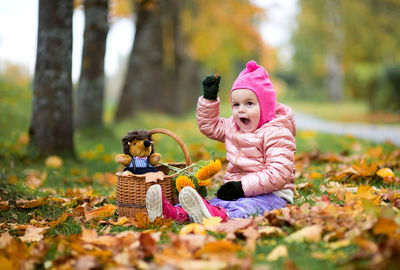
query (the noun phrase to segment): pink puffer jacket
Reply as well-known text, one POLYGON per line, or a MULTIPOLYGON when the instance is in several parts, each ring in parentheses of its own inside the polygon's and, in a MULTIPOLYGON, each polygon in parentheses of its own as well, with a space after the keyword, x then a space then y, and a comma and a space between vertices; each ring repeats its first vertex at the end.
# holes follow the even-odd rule
POLYGON ((282 104, 277 104, 276 113, 276 119, 266 123, 252 133, 241 133, 238 127, 235 123, 232 117, 226 119, 219 116, 219 110, 220 100, 211 102, 200 96, 197 106, 197 120, 200 131, 209 138, 224 142, 226 147, 228 164, 227 171, 224 177, 225 181, 241 181, 243 190, 246 197, 255 196, 285 189, 294 189, 294 163, 296 148, 296 144, 295 140, 296 130, 293 112, 289 107, 282 104))

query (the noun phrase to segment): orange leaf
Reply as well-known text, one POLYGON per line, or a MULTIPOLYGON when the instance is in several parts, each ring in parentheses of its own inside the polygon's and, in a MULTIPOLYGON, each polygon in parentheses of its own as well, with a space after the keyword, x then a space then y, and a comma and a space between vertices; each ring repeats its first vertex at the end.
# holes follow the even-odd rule
POLYGON ((49 226, 52 228, 66 221, 67 217, 67 213, 65 211, 58 219, 54 220, 49 223, 49 226))
POLYGON ((85 218, 87 221, 93 219, 108 217, 112 216, 117 208, 115 205, 109 204, 88 212, 85 212, 85 218))
POLYGON ((376 174, 384 179, 384 183, 388 183, 386 184, 393 183, 395 179, 395 177, 394 172, 389 168, 382 168, 376 172, 376 174))
POLYGON ((5 211, 9 210, 10 208, 9 202, 7 201, 0 201, 0 210, 5 211))
POLYGON ((40 198, 32 200, 28 200, 20 199, 16 201, 16 207, 23 208, 32 208, 40 206, 44 204, 44 199, 47 197, 43 197, 41 198, 40 198))
POLYGON ((195 223, 190 223, 182 228, 179 234, 180 235, 184 235, 193 233, 194 234, 201 234, 205 235, 206 233, 206 231, 203 225, 195 223))
POLYGON ((379 218, 379 219, 375 224, 373 228, 374 235, 375 234, 385 234, 391 236, 393 236, 395 233, 397 229, 397 225, 393 219, 383 218, 379 218))
POLYGON ((155 239, 148 233, 141 233, 139 237, 139 242, 145 253, 145 257, 148 257, 156 253, 157 251, 157 247, 155 239))
POLYGON ((110 220, 110 224, 115 225, 113 226, 122 225, 126 223, 129 222, 127 217, 125 216, 121 217, 119 217, 117 221, 110 220))
POLYGON ((150 222, 150 221, 148 217, 145 213, 141 212, 136 212, 135 217, 136 218, 128 218, 129 222, 134 226, 138 228, 145 228, 149 226, 150 222))
POLYGON ((215 258, 219 260, 229 260, 236 256, 236 253, 242 249, 241 246, 238 245, 226 240, 218 240, 220 241, 206 243, 201 249, 196 252, 196 256, 198 257, 215 258))
POLYGON ((369 176, 373 176, 377 170, 377 164, 375 163, 371 163, 369 166, 366 162, 366 160, 363 160, 359 165, 353 164, 352 167, 355 170, 362 176, 365 177, 369 176))

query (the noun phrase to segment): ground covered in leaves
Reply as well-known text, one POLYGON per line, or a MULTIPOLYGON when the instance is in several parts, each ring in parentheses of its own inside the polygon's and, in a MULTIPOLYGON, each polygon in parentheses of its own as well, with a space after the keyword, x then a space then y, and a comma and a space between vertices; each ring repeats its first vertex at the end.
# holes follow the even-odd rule
MULTIPOLYGON (((76 132, 76 159, 70 159, 54 156, 42 158, 30 154, 27 147, 29 139, 26 133, 29 123, 30 94, 27 88, 1 87, 0 112, 8 112, 14 121, 1 120, 0 150, 0 269, 210 269, 396 269, 400 262, 400 169, 400 149, 389 143, 373 144, 350 137, 338 137, 307 131, 298 132, 297 139, 295 203, 282 209, 244 220, 231 220, 222 224, 218 218, 207 219, 201 224, 177 224, 169 220, 158 219, 151 224, 144 214, 133 217, 119 217, 115 199, 116 172, 122 170, 113 160, 122 150, 120 138, 132 129, 161 127, 171 130, 180 136, 188 147, 193 160, 209 160, 211 150, 223 161, 225 146, 206 138, 197 131, 194 114, 181 118, 172 118, 161 115, 139 115, 135 120, 99 129, 76 132)), ((183 156, 175 141, 156 135, 156 151, 163 155, 162 162, 183 161, 183 156)), ((227 162, 223 162, 223 169, 213 180, 208 194, 212 197, 220 184, 227 162)))

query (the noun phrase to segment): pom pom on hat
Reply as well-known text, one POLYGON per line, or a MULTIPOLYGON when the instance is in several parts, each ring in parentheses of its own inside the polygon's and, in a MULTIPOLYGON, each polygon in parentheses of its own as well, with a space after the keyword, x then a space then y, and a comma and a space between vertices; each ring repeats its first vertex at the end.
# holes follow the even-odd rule
POLYGON ((275 91, 270 79, 269 75, 265 69, 257 64, 253 59, 246 64, 246 68, 240 72, 232 87, 231 92, 237 89, 248 89, 252 91, 256 94, 260 108, 260 120, 257 128, 270 121, 275 119, 275 113, 277 100, 275 91))
POLYGON ((251 72, 257 69, 257 67, 258 67, 256 62, 254 60, 250 60, 252 61, 249 61, 246 65, 247 70, 250 72, 251 72))

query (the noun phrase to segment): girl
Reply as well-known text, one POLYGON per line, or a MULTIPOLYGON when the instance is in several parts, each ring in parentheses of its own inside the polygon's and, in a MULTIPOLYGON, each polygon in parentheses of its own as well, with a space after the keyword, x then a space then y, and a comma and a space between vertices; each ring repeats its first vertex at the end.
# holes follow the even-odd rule
POLYGON ((158 184, 150 187, 146 195, 146 206, 151 221, 162 215, 166 218, 172 218, 180 222, 193 221, 201 224, 203 218, 218 216, 225 220, 229 218, 246 218, 256 215, 261 215, 265 212, 284 207, 287 202, 293 203, 294 175, 294 157, 296 149, 295 137, 296 131, 294 116, 290 108, 282 104, 277 103, 274 89, 266 70, 254 61, 249 61, 234 83, 230 93, 231 97, 232 115, 229 119, 219 117, 219 107, 220 101, 218 96, 220 76, 209 75, 203 82, 203 96, 199 98, 197 108, 197 120, 200 131, 209 138, 224 142, 227 150, 228 167, 224 179, 224 183, 217 192, 217 198, 206 201, 191 187, 184 187, 179 194, 180 205, 174 206, 163 197, 161 188, 158 184))

